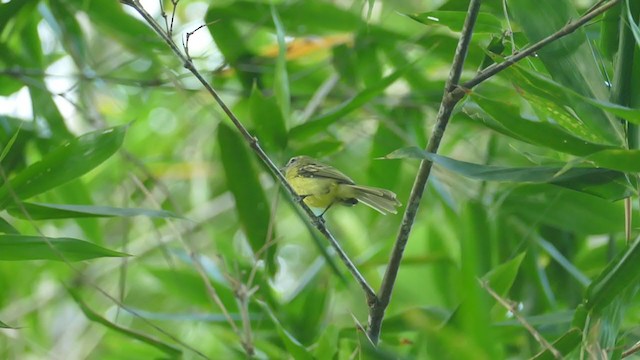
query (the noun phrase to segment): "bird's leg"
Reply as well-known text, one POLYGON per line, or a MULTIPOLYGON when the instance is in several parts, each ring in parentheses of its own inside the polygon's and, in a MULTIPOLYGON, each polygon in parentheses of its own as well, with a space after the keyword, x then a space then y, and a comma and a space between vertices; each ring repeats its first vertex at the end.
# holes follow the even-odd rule
POLYGON ((323 216, 329 209, 334 203, 335 202, 331 202, 318 217, 319 218, 323 220, 324 222, 323 216))

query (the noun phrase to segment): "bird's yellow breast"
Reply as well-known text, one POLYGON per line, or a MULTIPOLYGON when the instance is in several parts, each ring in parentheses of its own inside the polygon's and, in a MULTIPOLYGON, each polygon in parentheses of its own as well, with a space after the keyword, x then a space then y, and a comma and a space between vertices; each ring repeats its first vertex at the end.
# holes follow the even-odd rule
POLYGON ((337 199, 338 184, 333 180, 329 179, 311 178, 296 176, 289 179, 289 182, 298 195, 304 197, 304 202, 309 206, 321 208, 324 208, 328 206, 337 199))

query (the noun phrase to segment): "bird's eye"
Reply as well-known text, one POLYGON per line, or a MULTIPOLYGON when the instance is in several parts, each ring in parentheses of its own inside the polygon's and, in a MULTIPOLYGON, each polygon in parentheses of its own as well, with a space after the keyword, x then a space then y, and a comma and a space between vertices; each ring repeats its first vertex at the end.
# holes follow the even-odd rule
POLYGON ((293 163, 297 161, 297 157, 294 157, 292 158, 288 161, 287 166, 289 166, 293 164, 293 163))

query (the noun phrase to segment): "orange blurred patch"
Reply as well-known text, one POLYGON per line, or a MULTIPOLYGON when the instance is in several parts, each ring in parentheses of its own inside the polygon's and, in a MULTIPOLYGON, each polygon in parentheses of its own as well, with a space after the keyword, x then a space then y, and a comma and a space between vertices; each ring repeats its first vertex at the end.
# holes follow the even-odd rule
MULTIPOLYGON (((336 45, 344 44, 353 45, 353 37, 349 34, 344 34, 342 35, 335 35, 324 37, 313 37, 297 38, 287 43, 286 58, 288 60, 298 59, 314 53, 327 50, 336 45)), ((261 55, 265 57, 278 57, 279 48, 277 43, 267 47, 262 51, 261 55)))

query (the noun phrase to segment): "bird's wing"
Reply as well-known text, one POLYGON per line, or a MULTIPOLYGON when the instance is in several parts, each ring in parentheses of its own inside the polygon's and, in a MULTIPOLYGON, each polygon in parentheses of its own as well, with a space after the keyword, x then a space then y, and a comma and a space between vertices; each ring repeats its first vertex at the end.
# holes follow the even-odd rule
POLYGON ((323 164, 317 164, 309 164, 301 166, 298 172, 299 176, 305 177, 316 178, 325 178, 337 180, 339 183, 350 184, 355 184, 353 180, 338 170, 330 166, 323 164))

